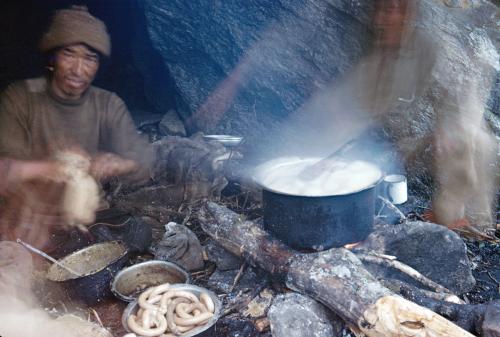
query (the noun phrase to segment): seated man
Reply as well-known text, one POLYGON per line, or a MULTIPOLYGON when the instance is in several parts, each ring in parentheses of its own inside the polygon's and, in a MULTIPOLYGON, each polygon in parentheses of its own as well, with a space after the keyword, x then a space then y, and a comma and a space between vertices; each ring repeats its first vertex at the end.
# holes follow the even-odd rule
POLYGON ((0 102, 0 156, 25 159, 38 159, 50 157, 59 151, 74 147, 81 148, 93 157, 93 171, 101 177, 131 172, 136 167, 129 161, 122 161, 126 159, 133 160, 139 169, 135 174, 139 178, 146 178, 152 161, 152 152, 146 141, 139 138, 129 113, 123 101, 113 93, 91 86, 99 68, 101 57, 110 57, 110 40, 104 23, 89 14, 85 8, 74 7, 57 11, 48 30, 42 38, 40 44, 40 50, 48 55, 48 77, 25 80, 9 86, 2 96, 0 102), (115 155, 103 155, 104 151, 115 155))
MULTIPOLYGON (((153 151, 150 145, 138 135, 130 115, 123 101, 115 94, 91 85, 99 68, 101 57, 110 57, 110 39, 104 23, 90 14, 85 7, 74 7, 56 11, 48 30, 42 37, 39 49, 48 56, 47 77, 25 80, 10 85, 0 97, 0 158, 6 157, 21 160, 45 160, 57 157, 60 152, 75 151, 90 159, 91 163, 90 172, 98 181, 111 176, 122 175, 131 182, 143 181, 149 178, 149 171, 153 162, 153 151)), ((24 226, 33 227, 37 226, 32 217, 26 217, 28 208, 30 214, 37 213, 54 216, 49 222, 54 225, 58 216, 57 202, 52 202, 60 196, 61 188, 49 188, 46 182, 29 187, 38 189, 37 207, 25 207, 28 201, 32 202, 34 198, 27 198, 22 189, 18 190, 17 196, 9 198, 1 213, 2 222, 9 222, 11 228, 13 222, 26 222, 24 226)))

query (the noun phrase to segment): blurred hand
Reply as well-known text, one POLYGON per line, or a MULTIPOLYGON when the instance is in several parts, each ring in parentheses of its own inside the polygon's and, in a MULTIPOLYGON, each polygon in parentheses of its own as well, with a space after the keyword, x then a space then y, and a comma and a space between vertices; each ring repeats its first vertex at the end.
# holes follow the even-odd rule
POLYGON ((66 179, 62 165, 54 161, 32 161, 12 160, 8 159, 1 162, 5 165, 1 168, 6 168, 6 172, 0 170, 4 180, 0 185, 0 195, 5 195, 7 196, 18 189, 23 183, 36 181, 41 182, 47 182, 51 181, 58 182, 62 182, 66 179))
POLYGON ((101 153, 93 157, 90 170, 90 174, 99 180, 114 176, 117 176, 125 174, 130 173, 137 169, 138 167, 137 163, 133 160, 125 159, 115 154, 109 153, 101 153))
POLYGON ((16 189, 9 189, 7 196, 6 203, 2 209, 0 216, 0 232, 2 239, 15 240, 19 238, 35 247, 43 249, 50 241, 50 236, 51 228, 55 226, 64 226, 64 220, 61 207, 61 200, 64 189, 64 183, 52 181, 40 182, 42 181, 28 181, 17 185, 16 189))
POLYGON ((60 183, 65 181, 67 177, 65 176, 63 166, 62 164, 56 161, 29 161, 21 164, 18 171, 20 175, 20 182, 35 181, 40 181, 47 182, 51 181, 60 183))

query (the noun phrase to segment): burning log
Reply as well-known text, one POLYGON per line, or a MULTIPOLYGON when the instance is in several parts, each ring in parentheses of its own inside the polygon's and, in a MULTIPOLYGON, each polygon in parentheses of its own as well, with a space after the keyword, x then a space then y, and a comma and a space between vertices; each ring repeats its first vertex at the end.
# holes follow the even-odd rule
POLYGON ((238 214, 214 203, 208 203, 201 212, 200 219, 204 231, 226 249, 235 255, 243 257, 251 264, 262 268, 286 283, 289 288, 318 300, 345 320, 348 325, 363 332, 368 336, 380 337, 405 336, 474 336, 443 317, 429 310, 403 298, 381 285, 363 266, 360 260, 351 251, 341 248, 336 248, 314 254, 301 254, 290 249, 278 241, 270 238, 267 233, 253 222, 242 219, 238 214))
POLYGON ((500 322, 500 301, 495 301, 485 304, 477 304, 475 305, 451 302, 447 299, 441 299, 436 297, 437 294, 429 296, 428 292, 422 290, 407 284, 397 281, 388 281, 388 285, 391 289, 400 288, 396 291, 406 298, 420 305, 424 306, 454 322, 466 330, 471 331, 479 335, 487 337, 500 335, 500 325, 495 322, 500 322))

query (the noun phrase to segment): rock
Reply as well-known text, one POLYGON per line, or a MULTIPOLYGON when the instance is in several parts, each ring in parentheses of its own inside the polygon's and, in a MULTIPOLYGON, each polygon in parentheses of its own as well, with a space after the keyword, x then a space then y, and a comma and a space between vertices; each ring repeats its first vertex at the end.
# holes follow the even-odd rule
MULTIPOLYGON (((462 294, 472 289, 475 284, 470 265, 465 244, 457 234, 443 226, 424 222, 407 222, 399 225, 383 225, 376 228, 354 251, 373 251, 396 256, 397 260, 410 266, 425 276, 447 288, 457 294, 462 294)), ((398 272, 367 265, 367 269, 378 277, 401 277, 398 272)), ((411 280, 404 278, 403 280, 411 283, 411 280)))
MULTIPOLYGON (((231 289, 236 276, 238 274, 238 270, 234 270, 224 271, 216 270, 210 277, 208 281, 208 286, 213 289, 215 289, 220 292, 231 293, 231 289)), ((259 282, 261 281, 257 275, 254 268, 248 267, 244 272, 241 278, 236 285, 232 291, 237 292, 243 289, 254 289, 259 282)))
POLYGON ((150 248, 152 241, 152 227, 148 222, 144 221, 142 217, 135 216, 131 216, 124 221, 118 224, 101 222, 98 222, 88 229, 94 237, 96 242, 103 242, 117 240, 122 241, 127 245, 129 252, 133 254, 140 253, 145 253, 150 248))
POLYGON ((472 266, 473 274, 476 280, 476 285, 473 290, 472 290, 467 293, 467 297, 471 303, 485 303, 496 300, 500 300, 500 292, 498 280, 500 280, 500 245, 497 243, 485 241, 469 240, 465 240, 467 246, 469 258, 472 266))
POLYGON ((273 337, 308 337, 312 336, 319 337, 325 337, 338 336, 342 330, 343 323, 340 319, 335 317, 331 312, 322 305, 312 299, 296 293, 290 293, 277 296, 269 310, 268 315, 271 325, 271 330, 273 337))
MULTIPOLYGON (((173 78, 182 102, 178 108, 181 116, 185 120, 203 110, 203 116, 198 115, 191 128, 199 130, 243 135, 253 143, 268 134, 262 131, 299 107, 311 93, 346 71, 360 55, 367 43, 370 4, 365 5, 347 0, 336 1, 322 0, 309 1, 277 0, 269 2, 264 6, 257 0, 229 3, 214 3, 198 0, 187 3, 180 0, 149 0, 144 2, 144 12, 151 41, 173 78)), ((157 75, 144 73, 146 77, 157 75)))
POLYGON ((169 110, 162 118, 159 124, 159 129, 161 134, 165 136, 186 136, 187 134, 183 123, 179 117, 175 110, 169 110))
MULTIPOLYGON (((139 70, 142 76, 143 85, 139 90, 143 91, 149 103, 158 111, 162 112, 169 111, 183 100, 178 96, 174 81, 160 54, 152 43, 151 39, 146 38, 149 34, 147 20, 144 15, 144 11, 142 2, 132 2, 131 6, 134 20, 133 24, 127 23, 134 28, 127 38, 130 42, 128 46, 134 66, 139 70)), ((120 8, 126 6, 129 0, 120 1, 120 8)), ((121 31, 119 26, 115 31, 121 31)))
POLYGON ((205 246, 206 251, 208 255, 208 260, 213 262, 217 265, 217 269, 221 271, 234 270, 239 269, 243 261, 239 258, 230 253, 226 250, 220 246, 211 239, 210 238, 205 246))
POLYGON ((165 225, 165 233, 161 241, 156 244, 153 248, 155 259, 173 262, 189 271, 198 270, 204 267, 204 264, 201 245, 196 235, 189 229, 186 226, 171 222, 165 225))
MULTIPOLYGON (((500 71, 498 71, 496 77, 496 81, 489 100, 488 103, 489 109, 496 114, 497 118, 500 114, 500 71)), ((497 130, 495 130, 495 134, 499 137, 500 133, 497 128, 497 130)), ((498 44, 500 45, 500 41, 498 44)))
MULTIPOLYGON (((485 115, 486 120, 488 121, 489 126, 493 131, 494 129, 495 134, 499 135, 497 138, 498 140, 500 136, 500 119, 500 115, 492 113, 493 112, 487 112, 485 115)), ((500 112, 500 103, 496 111, 500 112)))
POLYGON ((500 337, 500 301, 495 301, 489 303, 486 309, 484 320, 482 326, 482 337, 500 337))

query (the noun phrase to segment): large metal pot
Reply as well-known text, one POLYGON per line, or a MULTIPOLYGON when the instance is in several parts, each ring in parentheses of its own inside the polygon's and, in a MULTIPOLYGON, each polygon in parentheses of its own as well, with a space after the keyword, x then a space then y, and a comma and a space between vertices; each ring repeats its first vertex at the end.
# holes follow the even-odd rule
POLYGON ((48 279, 63 286, 69 294, 84 301, 87 305, 92 305, 104 299, 113 296, 110 288, 110 284, 115 274, 125 265, 129 258, 127 247, 122 241, 111 241, 96 244, 86 247, 71 254, 59 260, 60 263, 79 274, 77 276, 55 264, 50 267, 47 273, 48 279))
POLYGON ((338 193, 327 191, 318 195, 299 194, 294 192, 289 193, 282 190, 277 190, 263 183, 275 165, 264 165, 265 169, 260 168, 256 179, 263 191, 263 217, 264 227, 276 237, 291 247, 300 250, 322 250, 334 247, 341 247, 346 244, 358 242, 366 238, 372 230, 375 210, 376 187, 382 177, 381 171, 377 167, 378 173, 368 185, 359 185, 357 189, 347 192, 338 193))

